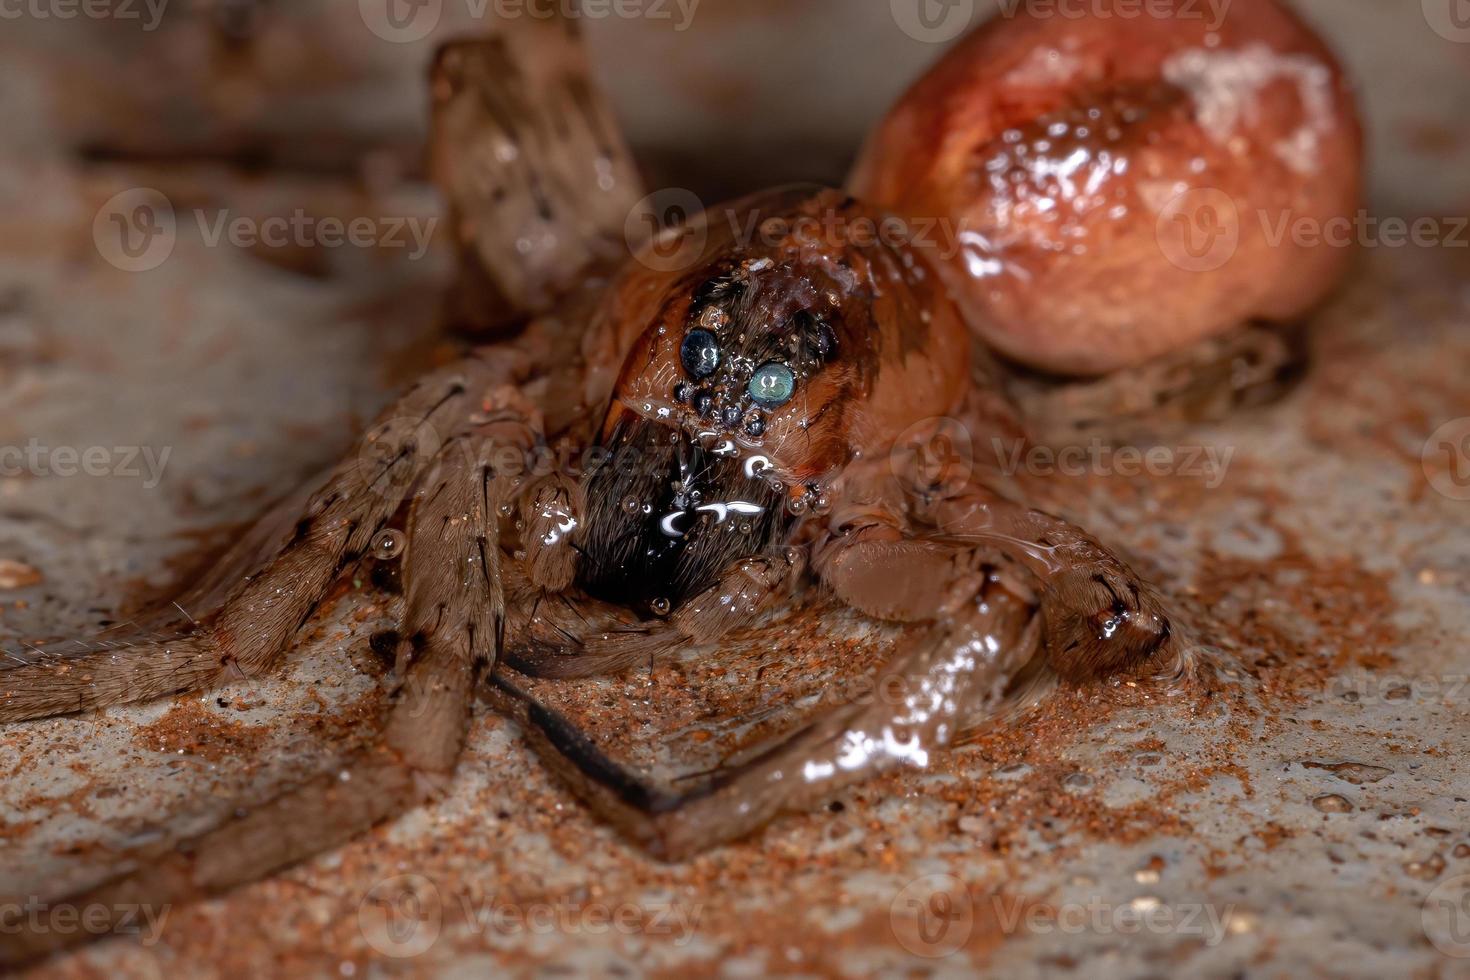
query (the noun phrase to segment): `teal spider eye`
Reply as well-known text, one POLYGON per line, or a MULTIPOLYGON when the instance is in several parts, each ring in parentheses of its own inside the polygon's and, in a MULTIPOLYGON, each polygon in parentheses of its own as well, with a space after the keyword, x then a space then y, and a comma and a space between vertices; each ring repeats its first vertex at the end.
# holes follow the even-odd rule
POLYGON ((794 394, 796 380, 793 372, 787 365, 776 362, 772 362, 761 366, 754 373, 749 384, 750 395, 760 407, 769 409, 779 407, 789 401, 794 394))

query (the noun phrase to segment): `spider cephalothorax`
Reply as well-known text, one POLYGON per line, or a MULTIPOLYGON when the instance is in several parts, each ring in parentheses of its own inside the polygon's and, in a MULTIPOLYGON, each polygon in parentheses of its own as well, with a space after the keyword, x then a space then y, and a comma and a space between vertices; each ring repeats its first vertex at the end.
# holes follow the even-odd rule
POLYGON ((713 584, 737 559, 772 553, 790 541, 804 514, 823 511, 829 485, 856 456, 879 449, 885 433, 954 408, 962 391, 963 360, 935 361, 926 351, 965 349, 965 338, 951 305, 927 286, 923 262, 876 234, 886 217, 839 191, 794 187, 732 204, 701 219, 710 240, 689 271, 655 273, 636 265, 614 297, 643 293, 652 314, 639 333, 623 332, 627 348, 603 425, 604 462, 588 475, 580 582, 591 592, 607 598, 677 604, 713 584))

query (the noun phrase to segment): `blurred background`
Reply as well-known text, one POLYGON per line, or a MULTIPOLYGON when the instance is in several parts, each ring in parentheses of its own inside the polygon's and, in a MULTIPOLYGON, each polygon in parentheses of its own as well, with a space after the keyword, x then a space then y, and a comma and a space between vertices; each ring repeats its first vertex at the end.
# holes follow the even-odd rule
MULTIPOLYGON (((0 35, 0 84, 7 149, 60 147, 98 159, 186 157, 315 171, 362 170, 375 178, 420 172, 427 102, 425 69, 434 47, 449 37, 484 31, 494 12, 534 10, 554 0, 92 0, 89 6, 113 8, 112 17, 9 16, 0 35)), ((792 179, 840 180, 868 127, 950 42, 1006 0, 591 0, 583 18, 596 63, 654 186, 686 186, 705 196, 721 196, 792 179)), ((1396 211, 1465 209, 1470 203, 1465 174, 1470 166, 1470 4, 1465 0, 1297 0, 1295 6, 1332 42, 1363 89, 1373 147, 1373 202, 1396 211)), ((1203 16, 1229 0, 1197 0, 1203 16)), ((65 8, 60 0, 24 0, 30 6, 65 8)))

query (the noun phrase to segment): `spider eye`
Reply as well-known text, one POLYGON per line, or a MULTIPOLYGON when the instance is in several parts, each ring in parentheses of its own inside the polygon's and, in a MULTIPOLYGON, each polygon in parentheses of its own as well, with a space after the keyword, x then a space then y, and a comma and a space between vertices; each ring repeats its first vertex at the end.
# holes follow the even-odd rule
POLYGON ((749 391, 752 398, 762 407, 770 409, 783 405, 792 398, 795 388, 795 375, 789 367, 778 362, 772 362, 759 367, 754 373, 749 384, 749 391))
POLYGON ((699 329, 688 332, 683 341, 680 354, 683 367, 690 376, 696 379, 703 379, 713 374, 719 367, 721 355, 717 337, 709 331, 699 329))

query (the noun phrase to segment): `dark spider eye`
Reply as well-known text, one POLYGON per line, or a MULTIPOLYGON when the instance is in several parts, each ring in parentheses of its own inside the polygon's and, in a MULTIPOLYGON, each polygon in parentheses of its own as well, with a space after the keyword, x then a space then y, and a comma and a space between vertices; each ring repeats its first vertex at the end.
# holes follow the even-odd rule
POLYGON ((795 388, 795 375, 787 365, 776 362, 772 362, 761 366, 755 372, 749 384, 750 396, 763 408, 775 408, 785 404, 793 396, 795 388))
POLYGON ((717 337, 709 331, 697 329, 689 332, 684 339, 681 348, 681 362, 686 372, 695 379, 703 379, 714 373, 719 367, 721 355, 717 337))

